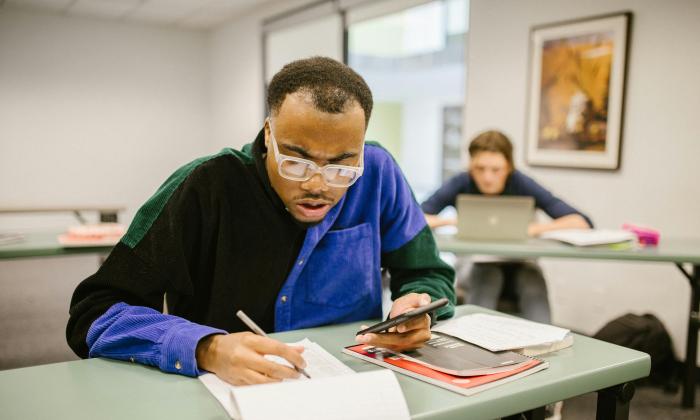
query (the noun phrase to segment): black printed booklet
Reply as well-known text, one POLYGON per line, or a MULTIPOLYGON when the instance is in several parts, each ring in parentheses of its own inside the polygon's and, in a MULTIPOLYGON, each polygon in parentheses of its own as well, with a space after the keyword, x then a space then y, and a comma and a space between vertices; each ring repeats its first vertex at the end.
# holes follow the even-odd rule
POLYGON ((482 391, 529 375, 547 368, 548 364, 544 361, 511 351, 493 352, 444 333, 433 332, 430 340, 420 349, 401 353, 362 344, 350 346, 343 349, 344 353, 452 391, 464 395, 472 395, 482 391))

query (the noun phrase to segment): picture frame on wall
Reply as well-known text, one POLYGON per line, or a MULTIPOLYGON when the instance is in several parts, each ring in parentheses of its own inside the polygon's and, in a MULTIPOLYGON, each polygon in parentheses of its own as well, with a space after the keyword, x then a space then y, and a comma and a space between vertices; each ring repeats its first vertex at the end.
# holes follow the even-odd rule
POLYGON ((619 168, 621 152, 626 72, 632 14, 628 12, 619 13, 533 27, 530 33, 530 59, 526 140, 526 162, 533 166, 543 166, 615 170, 619 168))

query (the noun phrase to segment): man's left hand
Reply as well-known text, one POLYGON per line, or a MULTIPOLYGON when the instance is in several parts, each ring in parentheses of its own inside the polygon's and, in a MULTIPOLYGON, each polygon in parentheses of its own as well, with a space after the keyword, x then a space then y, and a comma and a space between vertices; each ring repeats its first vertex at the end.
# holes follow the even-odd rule
MULTIPOLYGON (((389 329, 386 333, 372 333, 356 336, 357 342, 398 351, 413 349, 420 347, 431 338, 430 325, 430 316, 426 314, 389 329)), ((424 293, 420 294, 414 293, 410 293, 394 301, 390 314, 391 319, 392 318, 419 307, 424 306, 430 303, 431 299, 429 295, 424 293)))

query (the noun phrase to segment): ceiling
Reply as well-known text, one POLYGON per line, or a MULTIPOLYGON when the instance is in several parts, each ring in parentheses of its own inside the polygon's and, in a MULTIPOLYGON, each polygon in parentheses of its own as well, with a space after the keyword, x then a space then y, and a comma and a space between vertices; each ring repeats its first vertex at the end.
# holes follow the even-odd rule
POLYGON ((64 15, 93 17, 131 22, 140 22, 173 26, 190 29, 205 30, 216 26, 242 15, 263 4, 278 0, 0 0, 0 9, 16 8, 64 15))

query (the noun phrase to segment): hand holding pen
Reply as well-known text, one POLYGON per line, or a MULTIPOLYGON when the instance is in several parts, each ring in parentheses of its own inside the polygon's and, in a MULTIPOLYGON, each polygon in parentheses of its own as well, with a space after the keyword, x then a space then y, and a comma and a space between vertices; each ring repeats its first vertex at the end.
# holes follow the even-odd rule
POLYGON ((268 359, 264 355, 272 355, 280 357, 288 361, 292 366, 300 368, 306 367, 306 363, 301 354, 305 349, 300 346, 288 345, 279 341, 249 332, 240 332, 228 334, 214 334, 201 339, 197 345, 195 357, 199 368, 213 373, 230 384, 237 385, 255 384, 277 382, 284 379, 294 379, 299 377, 300 373, 295 369, 268 359))
MULTIPOLYGON (((254 333, 263 337, 268 337, 266 333, 240 309, 236 314, 241 321, 249 327, 254 333)), ((310 379, 310 377, 303 368, 297 367, 299 366, 294 365, 295 370, 310 379)))

